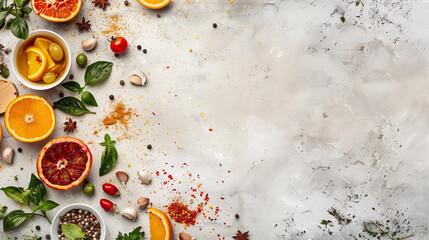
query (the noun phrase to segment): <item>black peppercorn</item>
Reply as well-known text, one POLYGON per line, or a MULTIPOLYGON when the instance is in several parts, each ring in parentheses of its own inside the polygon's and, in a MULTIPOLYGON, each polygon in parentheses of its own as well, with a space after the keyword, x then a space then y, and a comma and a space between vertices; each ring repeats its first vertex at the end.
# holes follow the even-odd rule
POLYGON ((59 95, 60 98, 63 98, 64 97, 64 93, 60 92, 59 95))
POLYGON ((137 49, 140 50, 141 50, 141 45, 137 45, 137 49))
POLYGON ((39 231, 41 228, 38 224, 35 228, 37 228, 35 229, 39 231))
POLYGON ((115 53, 114 55, 117 59, 119 56, 119 54, 115 53))
POLYGON ((73 79, 74 77, 73 73, 72 75, 71 73, 69 76, 70 79, 73 79))
POLYGON ((122 79, 120 82, 120 85, 124 85, 125 83, 124 79, 123 81, 122 79))
POLYGON ((18 152, 22 152, 22 148, 18 148, 18 150, 17 148, 18 152))
POLYGON ((45 239, 49 239, 47 240, 51 239, 51 237, 48 233, 45 237, 47 238, 45 239))
POLYGON ((146 55, 147 51, 146 49, 145 49, 143 49, 143 53, 145 53, 146 55))
POLYGON ((239 214, 235 214, 235 218, 238 219, 239 218, 239 214))
POLYGON ((129 1, 125 0, 127 1, 124 1, 124 3, 127 7, 129 5, 129 1))
POLYGON ((110 95, 109 98, 110 100, 114 100, 114 95, 110 95))
POLYGON ((217 28, 217 24, 215 23, 213 23, 213 28, 217 28))
POLYGON ((151 144, 148 144, 147 147, 149 150, 153 148, 152 147, 151 144))
POLYGON ((157 16, 157 18, 161 18, 161 14, 158 13, 157 16))

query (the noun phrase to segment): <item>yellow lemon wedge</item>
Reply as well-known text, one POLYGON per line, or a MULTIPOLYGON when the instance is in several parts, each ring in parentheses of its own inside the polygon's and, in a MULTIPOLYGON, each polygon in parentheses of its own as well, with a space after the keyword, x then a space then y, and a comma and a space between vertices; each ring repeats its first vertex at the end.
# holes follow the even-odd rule
POLYGON ((47 58, 47 56, 43 50, 39 48, 34 46, 30 46, 24 51, 27 55, 28 73, 28 79, 31 81, 37 81, 41 80, 43 76, 46 71, 48 63, 47 58))
POLYGON ((38 47, 44 51, 47 57, 48 63, 48 65, 46 71, 49 72, 54 68, 56 64, 50 56, 48 51, 50 44, 54 43, 48 39, 39 37, 35 39, 34 46, 38 47))
POLYGON ((171 0, 138 0, 139 3, 144 6, 151 9, 158 9, 162 8, 166 6, 170 3, 171 0))

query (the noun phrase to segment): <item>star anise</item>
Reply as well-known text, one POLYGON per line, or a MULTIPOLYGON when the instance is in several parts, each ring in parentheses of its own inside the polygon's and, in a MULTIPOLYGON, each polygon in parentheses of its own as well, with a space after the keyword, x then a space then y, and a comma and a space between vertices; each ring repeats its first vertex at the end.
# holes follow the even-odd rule
POLYGON ((91 30, 90 26, 91 28, 90 20, 86 21, 85 20, 84 16, 82 19, 82 23, 76 23, 77 27, 78 25, 78 30, 80 31, 87 30, 85 31, 89 31, 91 30))
POLYGON ((91 3, 95 3, 95 6, 99 6, 98 7, 103 9, 104 11, 106 7, 106 6, 111 4, 107 1, 109 0, 95 0, 91 3))
POLYGON ((64 132, 70 132, 68 131, 74 132, 74 131, 76 127, 76 121, 74 121, 70 118, 69 117, 69 121, 64 123, 66 126, 64 128, 64 132))
POLYGON ((242 233, 242 232, 238 230, 237 234, 235 234, 237 235, 233 237, 233 239, 238 240, 248 240, 248 235, 249 231, 242 233))

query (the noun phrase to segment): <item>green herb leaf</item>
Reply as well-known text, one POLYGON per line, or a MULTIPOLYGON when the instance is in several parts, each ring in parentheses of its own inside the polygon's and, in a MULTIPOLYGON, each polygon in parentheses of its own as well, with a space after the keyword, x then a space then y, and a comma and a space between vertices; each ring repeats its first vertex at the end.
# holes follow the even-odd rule
POLYGON ((99 144, 106 147, 105 148, 102 154, 101 161, 101 165, 99 171, 99 176, 102 176, 108 173, 114 166, 117 161, 118 157, 118 154, 116 149, 113 144, 117 141, 111 141, 110 135, 106 134, 105 137, 105 142, 99 144))
POLYGON ((65 97, 54 103, 55 106, 62 111, 73 115, 81 115, 87 113, 91 113, 95 114, 95 112, 93 112, 89 111, 83 103, 78 99, 74 97, 65 97))
POLYGON ((84 88, 81 87, 80 84, 74 81, 70 81, 68 82, 67 82, 63 84, 61 84, 62 86, 70 91, 78 93, 82 93, 82 92, 84 88))
POLYGON ((50 211, 50 210, 54 209, 59 206, 59 204, 53 201, 49 200, 47 201, 42 203, 39 209, 42 211, 50 211))
POLYGON ((144 237, 145 233, 140 231, 142 227, 138 227, 128 234, 122 235, 123 234, 119 232, 117 237, 116 240, 144 240, 144 237))
POLYGON ((112 62, 100 61, 98 61, 94 63, 87 67, 84 78, 85 82, 85 85, 92 85, 101 81, 107 78, 110 74, 112 70, 113 64, 112 62))
POLYGON ((10 198, 20 203, 27 205, 28 203, 27 197, 25 193, 24 194, 24 189, 19 187, 9 186, 10 187, 2 188, 0 189, 10 198))
POLYGON ((90 92, 86 91, 81 95, 81 98, 82 102, 88 105, 98 107, 98 105, 95 98, 94 97, 90 92))
POLYGON ((344 24, 345 20, 345 17, 343 16, 341 16, 341 20, 344 24))
POLYGON ((6 64, 0 64, 0 76, 2 76, 4 78, 8 78, 10 74, 9 70, 6 64))
POLYGON ((23 12, 26 14, 30 14, 32 11, 31 7, 22 7, 21 10, 23 12))
MULTIPOLYGON (((9 14, 12 9, 13 5, 10 5, 9 7, 1 11, 0 12, 0 27, 1 25, 0 29, 4 26, 6 22, 6 18, 9 14)), ((3 6, 1 5, 0 5, 1 7, 3 6)))
POLYGON ((323 225, 327 225, 331 223, 333 223, 329 220, 322 220, 321 223, 323 225))
POLYGON ((23 223, 26 219, 31 218, 31 215, 33 215, 29 213, 25 213, 21 210, 15 210, 6 215, 3 221, 3 229, 4 231, 8 231, 17 227, 23 223))
POLYGON ((36 205, 40 205, 42 203, 46 201, 47 192, 45 187, 41 180, 34 175, 35 174, 32 174, 28 189, 29 190, 28 197, 29 201, 36 205))
POLYGON ((62 225, 62 230, 67 239, 68 238, 72 240, 80 240, 85 238, 85 235, 83 231, 78 225, 74 224, 67 223, 62 225))
POLYGON ((17 38, 24 39, 24 40, 27 39, 29 31, 28 26, 25 20, 21 17, 17 16, 12 22, 10 27, 11 31, 17 38))
POLYGON ((14 4, 15 3, 17 7, 21 7, 25 5, 30 1, 28 0, 14 0, 14 4))

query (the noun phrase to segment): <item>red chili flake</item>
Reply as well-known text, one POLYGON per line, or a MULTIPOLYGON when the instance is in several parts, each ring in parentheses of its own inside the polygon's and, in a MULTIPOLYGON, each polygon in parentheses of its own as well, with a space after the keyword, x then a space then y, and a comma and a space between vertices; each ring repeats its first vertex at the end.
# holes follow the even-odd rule
POLYGON ((179 202, 172 202, 168 207, 167 211, 170 217, 170 218, 179 223, 185 224, 188 225, 195 225, 197 216, 201 213, 202 210, 199 206, 197 211, 191 210, 187 207, 189 206, 179 202))
POLYGON ((153 115, 156 115, 154 114, 156 113, 152 112, 153 115))
POLYGON ((210 127, 209 131, 213 131, 212 127, 211 129, 210 127))
POLYGON ((40 56, 36 56, 36 60, 40 65, 42 62, 42 58, 41 60, 40 56))
POLYGON ((172 180, 173 180, 173 178, 171 174, 167 176, 169 177, 168 178, 172 180))

